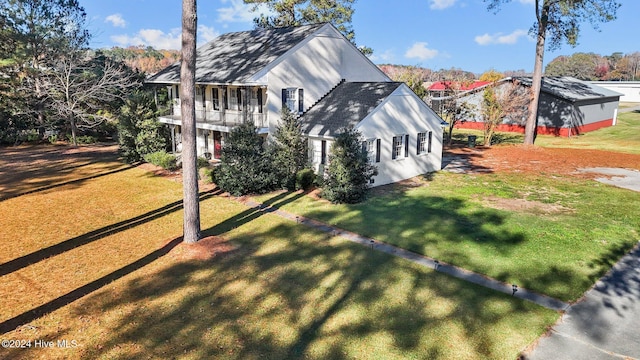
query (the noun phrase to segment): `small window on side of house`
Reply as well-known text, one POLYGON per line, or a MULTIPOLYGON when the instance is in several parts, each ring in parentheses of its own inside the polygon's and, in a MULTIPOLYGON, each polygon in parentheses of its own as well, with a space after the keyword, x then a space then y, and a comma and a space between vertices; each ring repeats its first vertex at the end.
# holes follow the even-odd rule
POLYGON ((326 140, 322 140, 321 143, 321 155, 320 164, 326 164, 327 156, 327 144, 326 140))
POLYGON ((370 163, 379 162, 379 155, 377 154, 378 150, 378 140, 380 139, 371 138, 373 139, 368 139, 364 141, 363 141, 362 145, 363 151, 367 156, 368 162, 370 163))
POLYGON ((427 146, 428 148, 427 139, 427 132, 421 132, 417 134, 417 155, 419 155, 427 153, 427 146))
POLYGON ((397 135, 392 138, 392 159, 395 160, 401 158, 402 151, 403 149, 404 135, 397 135))
POLYGON ((304 104, 303 100, 304 96, 304 89, 300 88, 282 88, 282 106, 289 108, 290 111, 295 114, 301 114, 304 110, 304 104))

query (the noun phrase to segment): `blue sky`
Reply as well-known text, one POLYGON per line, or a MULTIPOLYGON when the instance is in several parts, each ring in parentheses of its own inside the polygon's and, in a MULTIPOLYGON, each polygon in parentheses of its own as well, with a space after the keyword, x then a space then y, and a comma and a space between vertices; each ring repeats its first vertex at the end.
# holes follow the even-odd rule
MULTIPOLYGON (((485 2, 480 0, 359 0, 355 4, 355 11, 352 24, 356 34, 356 43, 374 48, 372 59, 377 64, 387 63, 422 66, 436 70, 455 67, 478 73, 491 69, 501 71, 522 69, 532 72, 535 47, 534 40, 527 35, 534 20, 533 0, 514 0, 504 5, 498 14, 487 11, 485 2)), ((181 0, 80 0, 87 13, 89 30, 95 35, 90 46, 94 48, 137 45, 152 46, 158 49, 178 49, 180 45, 181 0)), ((600 25, 600 32, 593 30, 589 23, 583 24, 578 46, 574 48, 566 45, 554 52, 546 51, 544 65, 559 55, 569 55, 575 52, 592 52, 607 56, 614 52, 630 53, 640 50, 640 42, 636 37, 640 32, 637 18, 640 13, 640 0, 618 0, 622 5, 618 12, 618 20, 600 25)), ((241 0, 198 0, 198 42, 202 44, 225 32, 250 30, 253 26, 252 20, 255 16, 241 0)))

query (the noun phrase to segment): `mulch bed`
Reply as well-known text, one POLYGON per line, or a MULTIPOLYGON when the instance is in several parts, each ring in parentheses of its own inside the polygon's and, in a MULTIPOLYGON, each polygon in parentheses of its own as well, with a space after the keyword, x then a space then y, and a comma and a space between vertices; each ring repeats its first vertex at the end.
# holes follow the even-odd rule
POLYGON ((580 173, 576 171, 581 168, 598 167, 605 167, 635 169, 640 170, 640 155, 597 150, 562 148, 544 148, 536 146, 514 145, 510 146, 496 146, 488 148, 481 147, 472 149, 460 147, 445 150, 446 154, 464 157, 468 159, 472 168, 483 169, 488 172, 510 172, 540 174, 542 173, 551 174, 573 175, 581 177, 594 175, 580 173))

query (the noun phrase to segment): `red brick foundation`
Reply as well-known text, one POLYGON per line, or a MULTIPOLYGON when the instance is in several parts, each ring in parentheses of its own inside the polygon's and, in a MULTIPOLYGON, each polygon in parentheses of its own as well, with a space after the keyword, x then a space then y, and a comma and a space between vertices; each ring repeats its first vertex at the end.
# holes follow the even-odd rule
MULTIPOLYGON (((542 135, 551 135, 561 137, 569 137, 611 126, 613 125, 613 119, 609 119, 598 122, 572 128, 564 127, 553 127, 539 126, 537 129, 537 134, 542 135)), ((484 123, 480 122, 466 121, 455 125, 455 129, 467 129, 484 130, 484 123)), ((504 132, 509 132, 524 133, 525 127, 520 125, 500 124, 495 131, 504 132)))

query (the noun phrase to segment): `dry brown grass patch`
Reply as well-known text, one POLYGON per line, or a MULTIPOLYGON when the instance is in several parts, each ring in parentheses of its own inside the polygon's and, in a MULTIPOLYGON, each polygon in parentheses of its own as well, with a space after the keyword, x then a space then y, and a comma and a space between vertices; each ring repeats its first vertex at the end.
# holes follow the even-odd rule
POLYGON ((495 209, 522 212, 529 212, 539 214, 547 214, 547 215, 559 213, 565 213, 573 210, 557 204, 550 204, 537 201, 522 199, 512 199, 502 198, 494 196, 490 196, 482 199, 481 201, 484 205, 495 209))
POLYGON ((237 250, 237 246, 221 236, 207 236, 194 243, 181 243, 172 250, 170 254, 174 259, 182 261, 188 261, 193 260, 206 261, 211 260, 217 257, 226 256, 232 254, 237 250))

